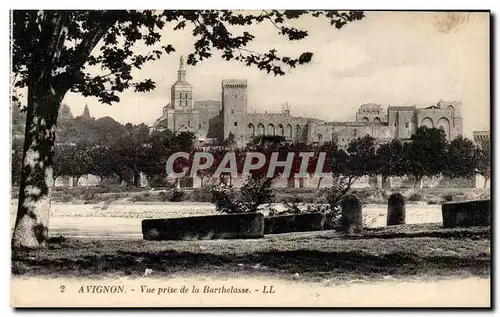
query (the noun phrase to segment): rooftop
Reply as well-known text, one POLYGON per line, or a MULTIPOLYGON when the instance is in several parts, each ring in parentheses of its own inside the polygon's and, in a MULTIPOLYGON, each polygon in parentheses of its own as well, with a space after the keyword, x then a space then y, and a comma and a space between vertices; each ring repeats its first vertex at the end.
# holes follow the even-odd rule
POLYGON ((399 111, 404 110, 416 110, 416 106, 389 106, 388 109, 388 111, 393 110, 399 111))
POLYGON ((247 85, 247 80, 245 79, 226 79, 222 80, 222 85, 247 85))
POLYGON ((380 104, 370 103, 366 104, 364 104, 359 107, 362 109, 380 109, 383 107, 380 104))

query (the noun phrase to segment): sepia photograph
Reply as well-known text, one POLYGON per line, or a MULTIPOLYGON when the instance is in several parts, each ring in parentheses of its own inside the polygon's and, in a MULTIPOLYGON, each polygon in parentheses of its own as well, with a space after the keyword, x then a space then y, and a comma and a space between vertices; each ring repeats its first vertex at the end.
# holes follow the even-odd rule
POLYGON ((492 12, 485 10, 436 11, 322 10, 15 10, 10 10, 10 125, 9 188, 10 304, 12 308, 121 307, 381 308, 491 308, 491 89, 492 12))

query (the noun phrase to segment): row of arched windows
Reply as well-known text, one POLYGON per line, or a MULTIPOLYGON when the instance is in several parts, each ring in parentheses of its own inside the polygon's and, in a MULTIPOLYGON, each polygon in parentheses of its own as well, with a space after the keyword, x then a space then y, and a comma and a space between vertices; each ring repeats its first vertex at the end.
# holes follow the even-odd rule
MULTIPOLYGON (((272 135, 283 136, 289 139, 294 139, 294 130, 292 124, 284 124, 286 125, 281 124, 275 125, 271 123, 266 126, 260 122, 256 127, 253 123, 249 123, 247 129, 248 135, 256 136, 263 135, 272 135)), ((295 125, 295 138, 299 139, 302 137, 303 129, 300 125, 295 125)))
MULTIPOLYGON (((368 117, 363 117, 361 120, 362 123, 369 123, 370 121, 368 117)), ((381 119, 379 117, 375 117, 373 120, 373 123, 381 123, 381 119)))

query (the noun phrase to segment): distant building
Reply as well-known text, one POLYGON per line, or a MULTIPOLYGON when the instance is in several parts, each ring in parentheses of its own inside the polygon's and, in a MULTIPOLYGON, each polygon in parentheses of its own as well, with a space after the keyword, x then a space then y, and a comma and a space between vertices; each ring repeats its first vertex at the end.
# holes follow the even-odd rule
POLYGON ((473 131, 473 139, 475 143, 480 145, 483 142, 489 142, 490 140, 490 131, 473 131))
POLYGON ((178 73, 178 79, 171 88, 171 102, 163 108, 163 115, 156 121, 155 129, 169 129, 174 132, 190 131, 195 133, 199 140, 225 139, 231 135, 239 145, 243 145, 250 140, 252 136, 265 135, 280 135, 291 141, 301 141, 321 143, 327 141, 336 141, 340 147, 346 147, 352 139, 368 135, 382 141, 394 138, 409 139, 419 126, 435 127, 443 129, 448 140, 453 139, 462 134, 463 122, 461 111, 461 102, 454 101, 446 102, 442 100, 435 105, 424 107, 418 107, 414 105, 389 106, 385 109, 382 105, 371 103, 361 105, 356 114, 355 121, 345 122, 329 122, 318 119, 292 116, 289 105, 283 106, 282 111, 277 113, 248 113, 248 84, 246 79, 226 79, 222 81, 221 90, 221 101, 193 101, 193 88, 186 80, 186 72, 182 56, 178 73))

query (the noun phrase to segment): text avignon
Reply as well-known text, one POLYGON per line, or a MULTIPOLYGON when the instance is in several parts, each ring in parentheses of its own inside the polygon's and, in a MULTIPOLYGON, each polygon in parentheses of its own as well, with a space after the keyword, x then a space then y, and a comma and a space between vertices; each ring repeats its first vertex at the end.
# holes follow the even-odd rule
POLYGON ((125 290, 124 286, 118 285, 119 286, 113 285, 82 285, 79 290, 78 293, 94 293, 98 294, 115 293, 123 293, 126 291, 125 290))

